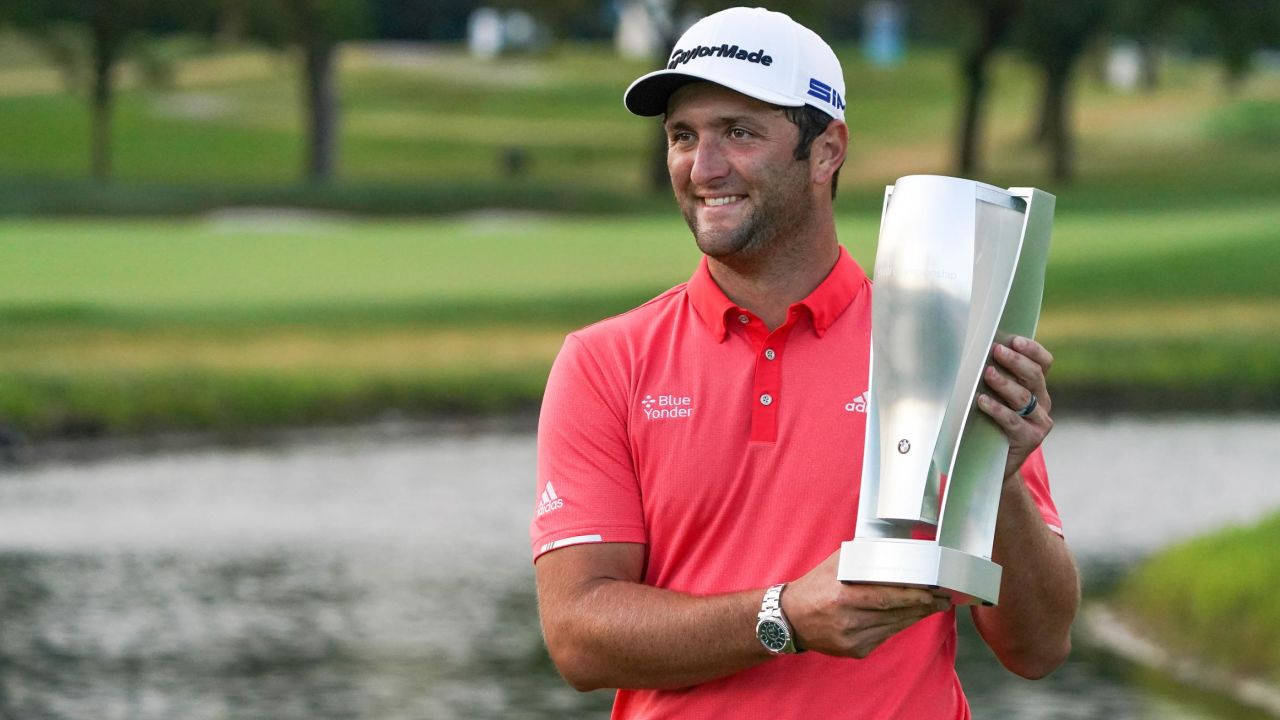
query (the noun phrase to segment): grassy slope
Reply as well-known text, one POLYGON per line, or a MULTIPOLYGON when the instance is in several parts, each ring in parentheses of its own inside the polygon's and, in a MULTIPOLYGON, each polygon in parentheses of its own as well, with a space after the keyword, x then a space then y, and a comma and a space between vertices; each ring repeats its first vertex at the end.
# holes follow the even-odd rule
POLYGON ((1216 665, 1280 684, 1280 596, 1274 590, 1280 583, 1280 556, 1274 549, 1280 546, 1280 514, 1275 514, 1253 526, 1229 528, 1168 549, 1145 562, 1119 587, 1115 595, 1116 606, 1136 626, 1160 640, 1173 651, 1213 661, 1216 665))
MULTIPOLYGON (((563 332, 635 304, 686 278, 698 255, 675 213, 614 219, 492 214, 438 220, 388 221, 303 217, 272 219, 228 215, 193 220, 0 220, 0 265, 15 270, 0 290, 0 414, 36 434, 327 420, 398 410, 498 409, 533 405, 563 332)), ((1081 394, 1106 390, 1106 398, 1122 397, 1184 408, 1199 393, 1208 404, 1230 405, 1236 392, 1250 400, 1274 398, 1280 354, 1272 329, 1280 312, 1280 294, 1269 271, 1280 262, 1270 229, 1280 224, 1280 205, 1217 213, 1210 222, 1194 212, 1126 214, 1103 212, 1064 214, 1056 229, 1041 336, 1059 355, 1054 375, 1065 401, 1100 402, 1081 394)), ((870 268, 876 216, 843 214, 839 233, 863 265, 870 268)))
MULTIPOLYGON (((622 113, 618 93, 647 64, 620 61, 597 49, 566 46, 543 58, 476 62, 448 49, 408 56, 351 47, 342 61, 343 125, 339 182, 324 191, 296 185, 301 150, 294 60, 255 50, 190 57, 178 66, 175 89, 141 89, 125 67, 115 127, 117 185, 104 189, 82 183, 88 121, 83 98, 60 92, 56 75, 34 65, 35 55, 8 41, 0 55, 0 210, 184 209, 291 204, 403 212, 502 205, 610 210, 609 220, 499 212, 392 222, 225 212, 170 220, 0 220, 0 265, 12 271, 0 288, 0 416, 36 434, 336 419, 396 408, 409 411, 514 407, 535 403, 546 368, 564 331, 629 306, 686 277, 697 256, 668 198, 643 195, 641 163, 653 124, 622 113), (524 178, 503 178, 496 158, 509 147, 522 147, 530 159, 524 178)), ((1112 95, 1085 78, 1078 84, 1081 182, 1059 187, 1044 178, 1040 154, 1024 146, 1034 77, 1008 56, 996 65, 986 179, 999 184, 1040 185, 1060 195, 1042 335, 1057 351, 1056 382, 1065 395, 1093 406, 1254 406, 1280 398, 1277 268, 1280 75, 1256 75, 1235 98, 1215 88, 1216 68, 1171 61, 1160 93, 1112 95)), ((883 185, 902 173, 945 172, 956 93, 951 55, 926 49, 897 70, 876 70, 845 51, 853 143, 838 202, 842 239, 869 268, 883 185)))

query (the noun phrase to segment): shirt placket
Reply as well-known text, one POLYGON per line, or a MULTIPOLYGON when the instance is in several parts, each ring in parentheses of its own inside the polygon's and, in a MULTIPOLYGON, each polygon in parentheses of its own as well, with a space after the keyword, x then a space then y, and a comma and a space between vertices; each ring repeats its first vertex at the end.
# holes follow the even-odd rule
POLYGON ((750 441, 771 443, 776 441, 777 436, 778 418, 784 398, 781 385, 782 367, 787 339, 795 323, 797 314, 794 310, 790 312, 786 323, 770 332, 760 319, 742 310, 737 310, 738 322, 743 326, 754 352, 754 367, 752 389, 752 405, 750 441))

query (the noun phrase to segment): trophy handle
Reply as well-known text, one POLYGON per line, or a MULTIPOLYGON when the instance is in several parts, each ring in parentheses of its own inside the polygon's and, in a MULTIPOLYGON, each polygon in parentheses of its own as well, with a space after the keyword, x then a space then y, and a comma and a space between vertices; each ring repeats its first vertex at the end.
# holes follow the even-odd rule
MULTIPOLYGON (((989 360, 991 341, 1004 343, 1014 335, 1034 337, 1042 302, 1044 278, 1056 198, 1052 195, 1033 188, 1010 188, 1009 193, 1026 210, 1018 214, 989 218, 988 227, 999 228, 989 244, 1012 249, 1012 258, 990 258, 982 265, 992 271, 990 277, 975 280, 975 287, 988 287, 990 292, 980 312, 990 314, 999 313, 999 318, 985 344, 972 348, 983 355, 983 366, 989 360), (991 283, 1005 273, 1008 281, 991 283)), ((964 424, 944 494, 942 515, 938 529, 938 544, 972 556, 990 559, 1009 440, 996 424, 976 406, 976 394, 989 391, 978 376, 967 401, 951 406, 964 409, 964 424)))

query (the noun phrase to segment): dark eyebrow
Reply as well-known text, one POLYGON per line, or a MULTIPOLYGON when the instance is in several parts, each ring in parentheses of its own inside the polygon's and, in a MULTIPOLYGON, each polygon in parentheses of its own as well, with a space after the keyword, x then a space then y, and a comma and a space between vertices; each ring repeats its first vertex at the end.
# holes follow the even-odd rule
MULTIPOLYGON (((712 124, 716 127, 727 127, 735 125, 744 124, 755 126, 759 125, 760 122, 749 116, 739 116, 721 116, 716 118, 712 124)), ((664 118, 663 125, 668 131, 675 129, 691 129, 691 126, 681 120, 674 123, 670 123, 669 119, 664 118)))

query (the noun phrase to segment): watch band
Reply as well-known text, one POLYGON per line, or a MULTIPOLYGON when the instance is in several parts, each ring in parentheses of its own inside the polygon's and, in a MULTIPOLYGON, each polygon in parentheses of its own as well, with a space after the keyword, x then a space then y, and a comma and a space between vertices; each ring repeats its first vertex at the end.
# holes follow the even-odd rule
POLYGON ((782 583, 773 586, 767 589, 764 594, 760 611, 758 616, 762 619, 766 617, 777 619, 782 617, 780 600, 782 591, 786 584, 782 583))
POLYGON ((802 652, 796 644, 793 630, 782 611, 781 604, 781 594, 787 583, 783 583, 772 586, 765 591, 758 616, 757 629, 757 634, 767 649, 774 654, 785 654, 802 652), (760 627, 767 624, 780 630, 786 641, 781 647, 771 647, 760 634, 760 627))

